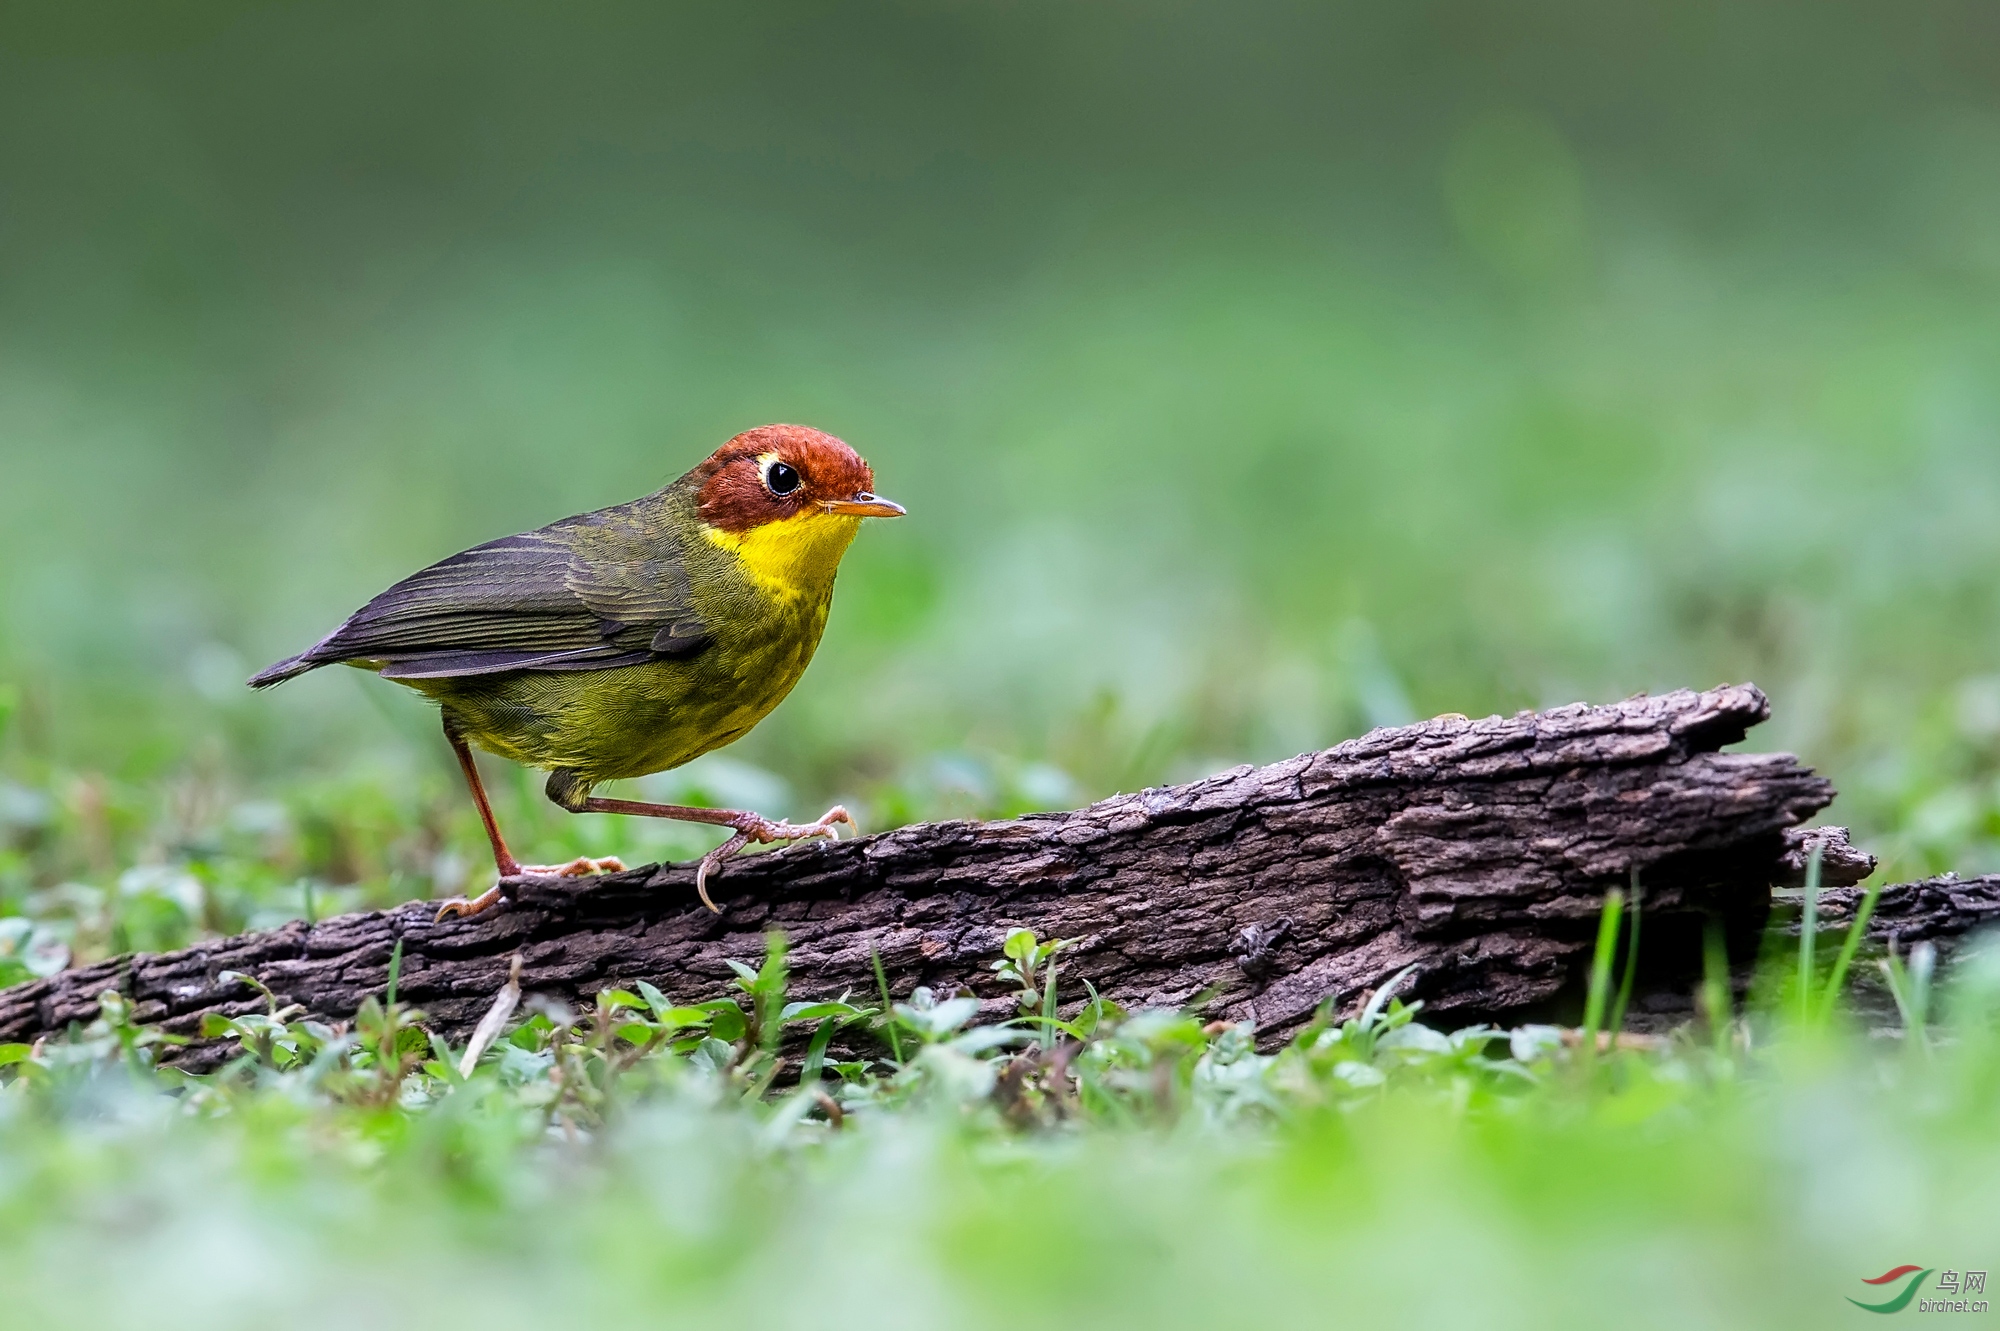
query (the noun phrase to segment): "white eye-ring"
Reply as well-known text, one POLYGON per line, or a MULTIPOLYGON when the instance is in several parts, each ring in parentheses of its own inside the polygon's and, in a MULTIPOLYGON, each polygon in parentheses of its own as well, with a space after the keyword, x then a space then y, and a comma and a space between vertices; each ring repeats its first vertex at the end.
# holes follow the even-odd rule
POLYGON ((779 458, 772 457, 764 460, 761 470, 761 478, 766 489, 774 496, 785 497, 797 491, 803 483, 803 478, 795 467, 779 458))

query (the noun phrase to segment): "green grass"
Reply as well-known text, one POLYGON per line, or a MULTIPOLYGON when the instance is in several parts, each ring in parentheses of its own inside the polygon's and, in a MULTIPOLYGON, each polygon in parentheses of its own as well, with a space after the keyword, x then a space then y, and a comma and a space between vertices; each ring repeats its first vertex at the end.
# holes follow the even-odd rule
MULTIPOLYGON (((1029 983, 1020 1022, 970 1028, 971 1001, 919 991, 887 1006, 787 1002, 781 944, 758 966, 742 965, 735 996, 686 1007, 656 989, 605 992, 581 1014, 536 999, 464 1050, 425 1033, 421 1012, 371 997, 353 1024, 331 1028, 280 1008, 211 1027, 243 1053, 204 1079, 157 1068, 158 1036, 130 1024, 122 1002, 65 1042, 0 1048, 0 1236, 34 1274, 6 1292, 11 1319, 82 1326, 701 1324, 1002 1326, 1045 1315, 1105 1325, 1190 1326, 1297 1320, 1453 1325, 1828 1326, 1891 1265, 1983 1270, 2000 1208, 2000 951, 1975 951, 1954 971, 1936 1044, 1870 1036, 1847 1022, 1799 1023, 1789 1002, 1604 1050, 1552 1027, 1435 1031, 1386 988, 1346 1021, 1324 1015, 1276 1051, 1258 1053, 1251 1029, 1092 1002, 1052 1029, 1029 983), (785 1032, 840 1032, 834 1059, 813 1039, 804 1080, 785 1032)), ((1027 935, 998 966, 1017 963, 1038 945, 1027 935)), ((1608 967, 1592 987, 1600 1011, 1612 985, 1608 967)))

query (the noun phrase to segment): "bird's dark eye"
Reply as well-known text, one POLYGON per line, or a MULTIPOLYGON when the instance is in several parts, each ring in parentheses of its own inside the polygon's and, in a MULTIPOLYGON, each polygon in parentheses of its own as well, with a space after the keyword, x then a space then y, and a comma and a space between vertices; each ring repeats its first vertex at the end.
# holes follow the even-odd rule
POLYGON ((802 477, 794 467, 784 461, 774 461, 767 465, 764 475, 764 481, 767 488, 773 495, 781 497, 787 496, 799 489, 802 483, 802 477))

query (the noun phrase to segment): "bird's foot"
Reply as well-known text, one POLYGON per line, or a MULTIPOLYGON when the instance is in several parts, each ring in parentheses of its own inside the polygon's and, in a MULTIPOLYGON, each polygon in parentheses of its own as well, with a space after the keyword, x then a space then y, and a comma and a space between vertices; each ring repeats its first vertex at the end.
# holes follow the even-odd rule
POLYGON ((448 916, 464 918, 480 914, 500 904, 504 898, 502 882, 496 882, 493 886, 478 896, 470 899, 461 897, 448 900, 440 904, 434 917, 434 923, 439 923, 448 916))
POLYGON ((859 833, 858 823, 843 806, 836 805, 815 821, 805 824, 793 824, 784 820, 772 820, 754 813, 739 813, 725 825, 733 828, 733 835, 702 858, 697 869, 697 891, 703 903, 714 913, 721 913, 706 890, 708 875, 724 861, 734 856, 750 844, 788 844, 799 840, 820 837, 838 841, 835 825, 844 823, 859 833))
POLYGON ((608 856, 597 858, 580 857, 562 865, 520 865, 514 877, 579 877, 607 873, 622 872, 626 867, 618 857, 608 856))
POLYGON ((500 904, 505 898, 503 888, 507 882, 527 878, 562 878, 590 876, 624 871, 625 865, 617 856, 606 856, 597 858, 581 857, 562 865, 520 865, 483 893, 471 899, 459 898, 444 902, 439 907, 433 922, 441 921, 448 916, 464 918, 482 913, 500 904))

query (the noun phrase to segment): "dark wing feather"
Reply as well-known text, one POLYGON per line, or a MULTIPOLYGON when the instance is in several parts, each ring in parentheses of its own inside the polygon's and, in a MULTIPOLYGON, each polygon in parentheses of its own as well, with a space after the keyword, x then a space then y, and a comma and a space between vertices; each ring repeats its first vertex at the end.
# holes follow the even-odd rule
POLYGON ((706 645, 710 636, 692 606, 667 495, 656 496, 481 545, 428 567, 382 592, 315 647, 258 675, 250 683, 260 688, 330 662, 377 662, 386 677, 411 679, 485 674, 524 669, 558 671, 602 669, 691 654, 706 645))

